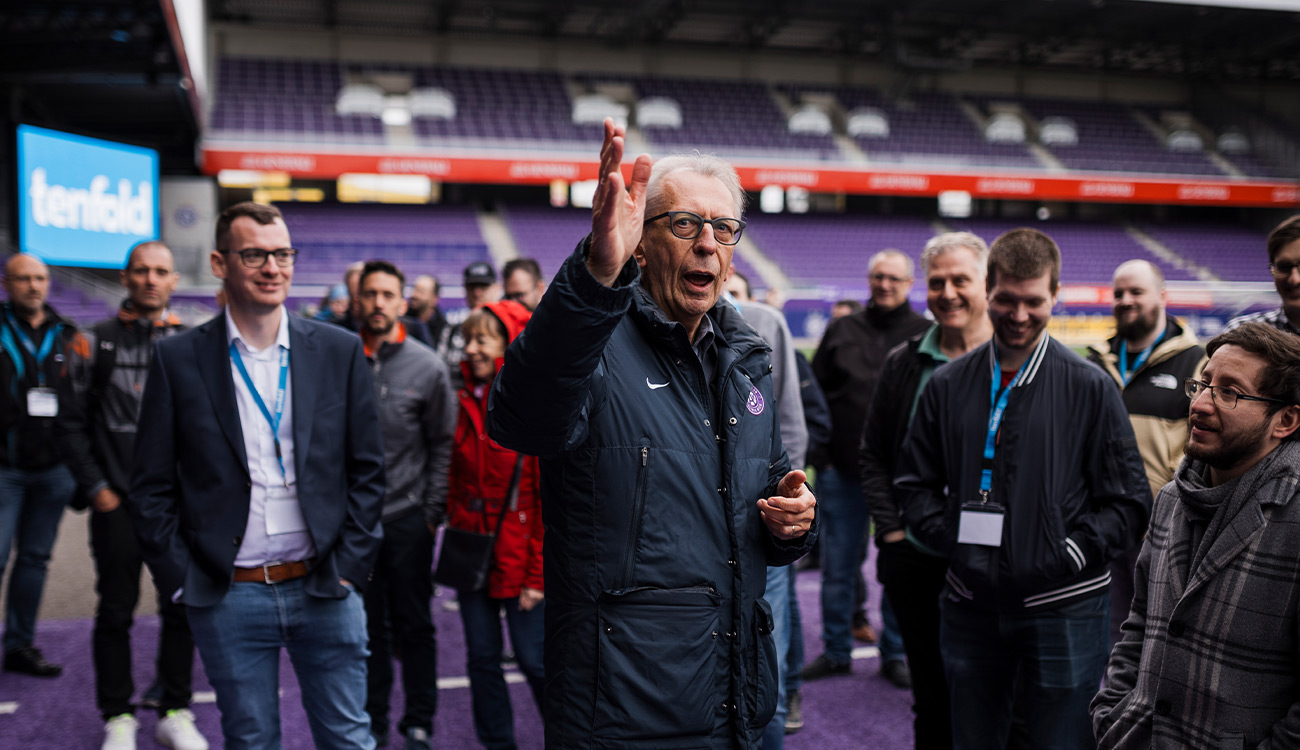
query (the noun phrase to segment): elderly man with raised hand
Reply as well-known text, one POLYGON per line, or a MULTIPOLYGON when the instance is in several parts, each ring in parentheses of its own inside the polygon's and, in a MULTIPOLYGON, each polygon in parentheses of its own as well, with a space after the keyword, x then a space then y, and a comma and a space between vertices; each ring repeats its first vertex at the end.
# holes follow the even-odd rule
POLYGON ((815 534, 815 501, 801 471, 790 471, 776 416, 768 347, 729 303, 717 304, 740 233, 743 193, 734 169, 717 158, 699 155, 666 157, 653 167, 645 154, 634 162, 628 191, 621 172, 625 131, 607 119, 591 234, 560 269, 525 332, 510 345, 489 403, 489 433, 509 449, 541 456, 546 543, 546 742, 555 748, 756 748, 775 708, 777 692, 771 609, 763 598, 767 564, 789 564, 809 550, 815 534))

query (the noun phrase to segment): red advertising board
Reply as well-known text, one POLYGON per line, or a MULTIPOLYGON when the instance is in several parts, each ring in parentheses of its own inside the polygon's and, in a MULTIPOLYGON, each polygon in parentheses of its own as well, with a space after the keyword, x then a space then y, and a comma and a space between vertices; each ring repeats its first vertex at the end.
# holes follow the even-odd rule
MULTIPOLYGON (((876 167, 768 166, 735 162, 744 188, 754 191, 768 185, 797 186, 821 193, 874 194, 933 197, 944 191, 965 191, 978 198, 1022 199, 1100 202, 1287 207, 1300 206, 1300 182, 1183 178, 1149 178, 1132 175, 1061 176, 1023 173, 974 173, 885 169, 876 167)), ((546 184, 554 180, 577 181, 597 178, 596 159, 550 158, 491 158, 418 154, 326 152, 305 149, 267 150, 206 146, 202 150, 202 171, 213 176, 223 169, 282 171, 301 178, 333 179, 344 173, 421 174, 446 182, 508 184, 546 184)))

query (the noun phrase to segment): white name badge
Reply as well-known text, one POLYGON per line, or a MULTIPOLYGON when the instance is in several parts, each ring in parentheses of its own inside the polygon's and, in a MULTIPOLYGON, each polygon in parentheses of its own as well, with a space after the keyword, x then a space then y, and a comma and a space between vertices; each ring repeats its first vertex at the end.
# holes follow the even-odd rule
POLYGON ((38 388, 30 388, 27 392, 27 414, 32 417, 56 417, 58 413, 58 400, 56 390, 49 388, 38 388))
POLYGON ((1001 507, 980 504, 964 506, 960 515, 958 543, 997 547, 1001 546, 1004 513, 1001 507))
POLYGON ((268 535, 275 535, 306 531, 307 527, 296 494, 291 490, 282 486, 268 488, 265 509, 266 530, 268 535))

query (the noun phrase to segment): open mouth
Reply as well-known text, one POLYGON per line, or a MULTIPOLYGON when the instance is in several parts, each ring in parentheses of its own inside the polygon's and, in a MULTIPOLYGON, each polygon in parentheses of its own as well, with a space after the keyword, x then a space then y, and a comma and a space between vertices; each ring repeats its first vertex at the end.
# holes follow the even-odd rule
POLYGON ((704 292, 712 288, 716 277, 714 274, 703 271, 692 271, 687 273, 684 277, 689 287, 697 291, 704 292))

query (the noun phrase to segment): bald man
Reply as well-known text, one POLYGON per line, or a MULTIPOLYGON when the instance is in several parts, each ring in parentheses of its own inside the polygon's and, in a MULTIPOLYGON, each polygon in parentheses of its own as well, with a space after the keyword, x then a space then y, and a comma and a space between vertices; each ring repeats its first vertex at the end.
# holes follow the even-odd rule
MULTIPOLYGON (((1121 390, 1153 495, 1172 479, 1182 457, 1188 434, 1189 400, 1182 385, 1186 378, 1198 376, 1205 363, 1205 350, 1197 344, 1194 334, 1166 313, 1167 297, 1163 274, 1157 266, 1145 260, 1129 260, 1117 267, 1113 275, 1113 308, 1117 333, 1102 346, 1089 348, 1089 359, 1108 373, 1121 390)), ((1119 627, 1128 615, 1133 595, 1133 573, 1141 543, 1128 548, 1124 556, 1111 562, 1111 644, 1119 639, 1119 627)))
POLYGON ((3 283, 8 299, 0 310, 0 424, 5 432, 0 442, 0 578, 15 546, 17 551, 9 582, 3 643, 3 667, 4 671, 44 677, 58 676, 63 668, 46 660, 33 645, 37 615, 45 583, 47 567, 65 505, 73 493, 74 483, 55 446, 53 426, 59 407, 56 388, 62 375, 64 352, 75 335, 75 327, 61 319, 46 302, 51 282, 46 264, 32 256, 23 254, 11 256, 5 265, 3 283))
MULTIPOLYGON (((185 330, 167 305, 179 279, 171 250, 162 242, 151 241, 135 245, 119 278, 127 294, 115 316, 97 323, 80 335, 68 355, 68 376, 60 386, 60 412, 55 431, 82 496, 79 500, 91 506, 89 522, 91 549, 95 563, 98 599, 92 643, 97 708, 106 723, 105 748, 134 748, 136 725, 133 700, 131 629, 140 594, 141 555, 128 510, 122 504, 129 485, 137 421, 155 342, 185 330)), ((161 745, 184 750, 205 750, 207 744, 195 728, 189 709, 194 646, 183 606, 161 595, 157 601, 161 622, 156 661, 156 688, 141 701, 156 707, 159 717, 156 733, 161 745)))

